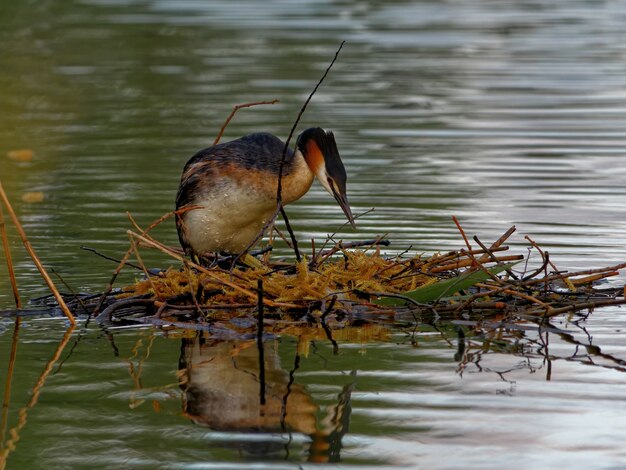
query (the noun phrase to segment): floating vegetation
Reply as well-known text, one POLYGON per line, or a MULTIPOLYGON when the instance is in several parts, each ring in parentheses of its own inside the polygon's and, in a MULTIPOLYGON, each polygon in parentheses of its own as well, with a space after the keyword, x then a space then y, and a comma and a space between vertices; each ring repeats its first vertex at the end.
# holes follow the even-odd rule
POLYGON ((15 149, 7 152, 6 156, 10 159, 19 162, 29 162, 33 160, 34 153, 32 149, 15 149))
POLYGON ((166 328, 175 327, 207 331, 221 337, 239 337, 256 334, 260 331, 301 335, 308 328, 314 327, 309 334, 312 339, 325 336, 334 341, 338 330, 346 329, 346 339, 362 341, 383 337, 386 333, 381 329, 367 330, 364 326, 419 322, 434 323, 438 320, 495 321, 511 324, 530 321, 536 323, 564 313, 587 314, 596 307, 624 304, 624 288, 598 285, 600 281, 619 274, 625 263, 598 269, 572 272, 559 270, 545 252, 528 236, 528 255, 508 254, 509 248, 505 243, 516 230, 513 226, 489 247, 474 236, 475 248, 471 245, 455 218, 466 245, 464 249, 430 255, 385 255, 381 247, 390 244, 384 239, 335 244, 292 263, 272 260, 267 250, 261 258, 245 257, 243 261, 227 258, 216 259, 211 266, 199 265, 184 258, 179 250, 167 247, 149 236, 148 230, 129 231, 131 246, 115 272, 110 287, 103 295, 86 298, 65 298, 68 305, 75 315, 86 312, 108 325, 150 324, 166 328), (181 262, 181 266, 155 272, 144 266, 138 250, 143 247, 156 249, 181 262), (133 268, 142 270, 144 277, 134 284, 112 292, 113 281, 122 268, 128 265, 132 252, 137 258, 133 268))
POLYGON ((33 204, 38 203, 44 201, 45 197, 45 196, 44 192, 38 191, 33 191, 29 192, 25 192, 22 196, 22 201, 29 204, 33 204))

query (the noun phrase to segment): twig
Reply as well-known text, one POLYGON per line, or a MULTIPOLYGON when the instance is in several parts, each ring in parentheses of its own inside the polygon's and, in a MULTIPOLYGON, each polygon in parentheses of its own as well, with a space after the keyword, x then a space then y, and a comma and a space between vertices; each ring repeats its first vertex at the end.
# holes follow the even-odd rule
POLYGON ((280 239, 282 239, 285 244, 290 248, 292 248, 292 242, 289 240, 287 238, 281 230, 275 225, 274 226, 272 230, 277 233, 280 239))
MULTIPOLYGON (((106 255, 93 248, 92 248, 83 245, 79 247, 82 250, 90 252, 106 260, 118 263, 122 263, 122 260, 106 255)), ((144 271, 141 267, 133 263, 125 262, 125 265, 141 271, 144 271)))
POLYGON ((320 318, 323 323, 324 321, 327 316, 332 310, 334 306, 337 299, 337 295, 333 295, 329 303, 320 318))
POLYGON ((323 313, 320 318, 320 322, 323 329, 328 339, 331 343, 333 348, 333 354, 337 356, 339 348, 336 340, 332 337, 332 333, 326 322, 326 318, 334 306, 337 299, 337 295, 333 295, 328 305, 323 313))
POLYGON ((572 272, 566 273, 562 273, 562 276, 565 277, 570 278, 575 276, 588 275, 599 273, 617 271, 626 268, 626 263, 621 263, 619 264, 603 268, 592 269, 572 272))
POLYGON ((157 226, 169 218, 173 216, 178 216, 189 211, 200 209, 204 207, 201 205, 187 205, 183 207, 173 211, 171 211, 163 215, 151 223, 143 232, 148 233, 152 230, 157 226))
POLYGON ((127 299, 117 300, 102 311, 96 318, 96 322, 101 322, 106 319, 111 321, 113 312, 122 308, 127 308, 130 306, 135 306, 144 305, 149 307, 157 304, 158 302, 152 299, 142 298, 129 298, 127 299))
POLYGON ((218 144, 225 130, 229 123, 239 109, 261 105, 272 105, 279 102, 278 98, 270 101, 264 101, 254 102, 236 105, 233 108, 231 112, 225 121, 223 125, 213 143, 213 147, 218 144))
MULTIPOLYGON (((471 266, 474 262, 470 259, 465 259, 456 263, 452 263, 446 264, 432 268, 427 272, 431 273, 439 273, 457 269, 464 267, 471 266)), ((516 261, 524 259, 523 255, 509 255, 505 256, 497 257, 496 256, 497 262, 516 261)), ((478 258, 477 261, 480 261, 481 264, 488 262, 488 259, 478 258)), ((464 253, 468 253, 465 250, 464 253)))
MULTIPOLYGON (((301 108, 286 140, 285 143, 282 154, 277 186, 277 194, 276 196, 277 204, 282 214, 286 224, 289 229, 289 223, 285 212, 283 208, 282 197, 282 180, 287 151, 289 147, 290 141, 308 104, 317 90, 324 80, 335 62, 345 42, 343 40, 336 52, 334 57, 322 76, 310 94, 301 108)), ((300 261, 301 257, 297 246, 297 242, 291 230, 289 230, 292 240, 295 254, 297 260, 300 261)))
POLYGON ((198 296, 201 291, 200 289, 204 289, 199 279, 197 282, 197 286, 194 288, 193 280, 190 267, 188 261, 184 259, 184 269, 189 285, 189 292, 192 299, 194 303, 196 310, 202 318, 205 318, 205 315, 201 308, 199 304, 198 296))
POLYGON ((537 269, 531 273, 523 277, 522 282, 528 281, 528 280, 532 279, 546 269, 547 266, 549 262, 549 256, 548 252, 540 252, 541 256, 542 256, 543 262, 541 266, 537 269))
POLYGON ((72 325, 76 323, 75 319, 44 267, 36 254, 27 237, 18 218, 17 217, 3 188, 0 182, 0 197, 4 203, 6 208, 21 239, 27 252, 30 256, 41 275, 56 299, 59 306, 72 325))
MULTIPOLYGON (((563 276, 561 274, 557 267, 552 262, 548 256, 548 263, 554 270, 556 274, 560 276, 561 279, 565 284, 571 290, 575 292, 576 290, 575 286, 568 280, 563 276)), ((539 253, 543 256, 544 254, 543 250, 539 247, 535 241, 531 239, 527 234, 524 238, 535 248, 536 248, 539 253)))
POLYGON ((324 255, 322 256, 320 262, 316 263, 316 267, 320 266, 328 259, 334 254, 342 250, 342 241, 340 241, 335 243, 335 245, 332 249, 326 250, 324 255))
MULTIPOLYGON (((156 249, 182 262, 186 261, 184 257, 174 252, 168 247, 152 239, 127 229, 127 235, 132 238, 134 238, 141 242, 145 245, 156 249)), ((243 293, 256 300, 257 296, 251 292, 229 281, 225 280, 214 274, 209 270, 191 261, 187 261, 188 265, 206 274, 213 279, 223 284, 238 290, 243 293)))
POLYGON ((265 366, 264 354, 263 333, 264 305, 263 302, 263 284, 262 279, 257 279, 258 299, 257 326, 257 341, 259 365, 259 387, 260 385, 259 394, 260 404, 265 406, 266 400, 265 366))
POLYGON ((3 209, 2 208, 2 204, 0 204, 0 230, 9 276, 12 287, 13 294, 17 310, 21 308, 21 301, 17 285, 12 259, 6 228, 3 209))
POLYGON ((501 246, 516 230, 516 229, 515 225, 513 225, 495 242, 491 245, 490 250, 492 251, 496 248, 501 246))
MULTIPOLYGON (((311 266, 317 266, 317 260, 320 256, 329 242, 333 239, 337 232, 336 232, 331 235, 327 235, 327 237, 322 246, 318 252, 316 257, 311 260, 311 266)), ((365 215, 374 211, 374 208, 371 208, 359 214, 354 216, 355 221, 356 220, 365 215)), ((377 237, 377 239, 382 239, 386 237, 386 233, 385 235, 377 237)), ((347 222, 343 224, 340 226, 342 227, 346 226, 350 222, 347 222)))
MULTIPOLYGON (((198 306, 204 310, 231 310, 252 308, 258 305, 258 300, 257 303, 237 303, 227 304, 229 303, 221 304, 202 304, 198 306)), ((154 305, 159 308, 163 306, 169 309, 177 310, 180 308, 186 308, 186 306, 181 306, 169 304, 166 302, 155 300, 154 305)))
MULTIPOLYGON (((480 247, 488 254, 490 259, 495 262, 498 262, 496 257, 491 250, 484 245, 476 235, 473 238, 480 247)), ((507 268, 505 271, 511 276, 511 278, 515 280, 519 280, 519 277, 511 270, 507 268)))
POLYGON ((348 242, 344 243, 343 242, 336 244, 333 248, 326 250, 318 251, 317 256, 311 260, 310 265, 313 266, 317 266, 316 260, 323 256, 323 260, 319 264, 323 263, 329 257, 343 249, 356 248, 356 247, 369 246, 380 245, 389 246, 390 244, 389 240, 382 239, 383 235, 376 239, 359 241, 348 242))
POLYGON ((70 293, 73 297, 76 302, 81 306, 85 314, 89 314, 89 310, 83 301, 80 297, 57 271, 52 268, 51 270, 52 274, 54 274, 70 293))
POLYGON ((143 271, 146 278, 150 284, 154 293, 159 299, 163 299, 163 298, 158 291, 149 273, 142 260, 137 244, 128 230, 127 235, 128 233, 131 248, 134 253, 137 260, 143 271))
POLYGON ((474 305, 475 300, 483 297, 490 296, 494 294, 502 292, 510 287, 508 285, 497 287, 482 283, 478 283, 474 286, 480 288, 485 288, 489 289, 489 292, 478 292, 474 294, 467 299, 463 302, 457 305, 453 305, 455 312, 461 312, 470 306, 470 304, 474 305))
POLYGON ((504 293, 512 296, 521 298, 535 304, 539 305, 544 308, 545 308, 547 312, 552 313, 553 307, 546 303, 540 300, 535 297, 529 295, 509 288, 502 291, 504 293))
POLYGON ((481 271, 488 275, 493 281, 500 285, 505 284, 505 281, 501 279, 486 268, 483 263, 479 262, 473 255, 469 254, 464 250, 460 251, 465 254, 471 259, 472 263, 472 267, 467 272, 476 268, 481 271))
POLYGON ((524 283, 528 286, 540 283, 544 283, 552 281, 557 280, 569 279, 575 276, 584 276, 599 273, 611 272, 626 268, 626 263, 621 263, 619 264, 603 268, 592 269, 573 272, 560 272, 556 274, 552 274, 546 277, 539 279, 532 279, 524 283))
MULTIPOLYGON (((422 267, 422 272, 427 272, 440 266, 450 266, 451 269, 457 269, 453 266, 457 266, 462 256, 460 251, 452 251, 442 255, 438 254, 433 255, 431 258, 427 259, 422 267), (457 261, 453 263, 441 264, 453 260, 457 261), (434 266, 434 268, 430 268, 430 266, 434 266)), ((494 248, 490 248, 491 253, 510 250, 508 246, 494 248)), ((474 255, 484 255, 485 251, 481 249, 475 249, 468 252, 474 255)), ((408 259, 400 262, 400 263, 409 264, 414 261, 412 259, 408 259)), ((482 264, 488 260, 483 260, 484 256, 480 257, 482 264)))
POLYGON ((464 231, 459 222, 457 218, 453 214, 452 218, 464 241, 469 251, 472 251, 472 248, 466 236, 464 231))
MULTIPOLYGON (((92 315, 94 315, 99 312, 106 298, 110 293, 117 277, 126 264, 132 252, 132 247, 129 247, 114 271, 95 309, 93 310, 92 315)), ((183 213, 188 211, 197 209, 203 206, 194 205, 192 206, 187 206, 177 210, 168 213, 162 216, 149 225, 145 230, 140 230, 141 234, 146 234, 158 225, 172 216, 179 216, 183 213)))
POLYGON ((288 232, 292 241, 292 247, 294 251, 297 263, 301 261, 301 257, 300 252, 298 246, 297 238, 296 238, 284 208, 281 201, 279 205, 281 214, 285 223, 288 232))
MULTIPOLYGON (((144 230, 136 221, 130 212, 126 212, 127 217, 135 229, 145 237, 151 240, 151 241, 158 242, 150 235, 148 234, 149 230, 144 230)), ((146 269, 144 265, 140 268, 146 273, 146 269)))
POLYGON ((592 283, 597 281, 603 279, 610 277, 617 276, 620 274, 619 271, 610 271, 608 272, 595 274, 582 278, 574 279, 570 279, 570 282, 575 286, 580 286, 592 283))
MULTIPOLYGON (((562 307, 556 308, 552 308, 548 316, 554 316, 565 313, 587 309, 591 309, 600 307, 604 306, 621 305, 626 304, 626 299, 603 299, 592 301, 575 303, 562 307)), ((535 310, 527 313, 529 315, 533 315, 544 312, 543 310, 540 312, 535 310)))
MULTIPOLYGON (((345 244, 341 241, 338 242, 336 242, 334 247, 328 250, 320 251, 317 258, 322 258, 319 262, 315 260, 310 263, 310 267, 314 267, 318 268, 332 256, 340 251, 344 252, 346 248, 359 246, 359 242, 349 242, 345 244)), ((380 235, 377 239, 373 240, 369 240, 365 242, 368 246, 372 246, 380 244, 385 244, 382 239, 388 235, 386 234, 380 235)), ((326 246, 327 242, 332 239, 329 235, 326 241, 323 246, 326 246)), ((386 244, 389 244, 388 240, 386 244)))
POLYGON ((277 191, 277 201, 279 205, 282 204, 282 179, 285 160, 290 141, 308 104, 324 80, 337 59, 340 52, 346 41, 342 41, 336 52, 334 57, 322 76, 319 80, 301 108, 286 140, 283 150, 279 172, 278 186, 277 191))
POLYGON ((132 252, 132 249, 129 245, 129 247, 117 266, 112 275, 98 303, 92 313, 92 315, 96 315, 100 310, 106 299, 112 290, 116 279, 119 274, 124 267, 132 252))

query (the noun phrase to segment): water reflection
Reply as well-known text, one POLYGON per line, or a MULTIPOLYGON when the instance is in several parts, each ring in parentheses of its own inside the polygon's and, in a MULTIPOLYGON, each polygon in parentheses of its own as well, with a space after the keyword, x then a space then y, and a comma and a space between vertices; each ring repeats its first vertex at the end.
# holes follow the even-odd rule
MULTIPOLYGON (((433 460, 442 446, 453 445, 462 448, 474 446, 482 421, 467 420, 467 415, 480 414, 483 421, 494 422, 502 414, 515 426, 517 439, 531 439, 537 431, 532 422, 516 418, 517 402, 494 402, 495 396, 519 400, 541 397, 543 412, 574 419, 578 401, 593 396, 609 398, 606 406, 621 406, 618 392, 623 386, 626 350, 618 340, 581 319, 511 322, 502 318, 477 321, 460 319, 429 324, 415 322, 387 330, 387 340, 380 334, 362 334, 360 342, 351 341, 349 334, 333 329, 331 339, 318 325, 300 326, 264 342, 263 375, 256 342, 244 330, 238 339, 217 339, 212 333, 169 329, 163 334, 152 330, 132 331, 85 329, 71 341, 71 331, 58 335, 58 344, 32 342, 40 333, 31 325, 20 329, 17 363, 17 379, 13 384, 11 404, 6 396, 5 440, 1 447, 10 464, 28 462, 33 440, 52 451, 43 459, 53 467, 68 459, 67 446, 73 447, 72 462, 80 466, 91 460, 90 441, 79 438, 87 425, 93 434, 131 437, 140 430, 145 436, 141 443, 124 438, 113 455, 108 448, 96 456, 100 464, 114 464, 112 459, 130 455, 170 433, 186 436, 178 447, 177 459, 204 462, 206 451, 231 461, 349 462, 406 465, 419 457, 433 460), (19 367, 21 355, 49 356, 53 349, 52 359, 33 388, 33 378, 19 367), (605 375, 578 372, 577 379, 588 386, 573 388, 568 375, 576 363, 605 375), (37 435, 39 427, 54 426, 66 437, 60 441, 37 435), (406 439, 427 443, 432 447, 406 447, 406 439), (61 368, 52 370, 64 347, 67 351, 61 368), (20 398, 31 389, 32 399, 22 407, 20 398), (259 402, 262 384, 266 403, 259 402), (474 429, 473 433, 461 433, 464 428, 474 429)), ((162 451, 152 450, 152 463, 170 457, 165 446, 162 451)), ((501 442, 501 452, 510 452, 509 446, 494 435, 493 443, 501 442)), ((594 403, 596 414, 606 412, 602 400, 594 403)), ((544 425, 558 430, 558 420, 544 425)))
POLYGON ((20 439, 21 432, 27 422, 29 411, 37 405, 41 393, 49 376, 71 338, 75 328, 75 325, 70 325, 59 342, 54 353, 39 376, 36 382, 30 392, 30 399, 26 405, 20 409, 18 414, 19 418, 16 424, 7 432, 9 411, 11 404, 12 385, 18 346, 21 320, 18 316, 15 320, 11 346, 11 350, 5 383, 0 431, 0 470, 6 468, 7 462, 10 455, 14 450, 20 439))
MULTIPOLYGON (((352 385, 346 386, 340 394, 335 405, 330 407, 327 416, 320 421, 319 407, 304 386, 293 381, 301 358, 297 353, 291 371, 283 368, 278 352, 278 340, 263 342, 264 361, 262 366, 256 341, 223 341, 207 339, 199 333, 195 338, 182 340, 179 375, 184 392, 183 407, 184 414, 196 424, 206 426, 215 431, 226 431, 236 433, 300 433, 310 437, 307 460, 317 462, 335 462, 340 460, 341 438, 348 431, 350 416, 350 396, 352 385)), ((234 436, 230 443, 238 447, 243 458, 254 458, 287 457, 290 452, 290 439, 284 442, 269 438, 256 440, 243 439, 239 443, 234 436)))
POLYGON ((204 425, 216 430, 230 430, 274 432, 292 430, 310 435, 315 432, 315 414, 317 409, 310 397, 300 385, 290 383, 289 373, 281 365, 276 342, 264 343, 265 361, 265 404, 261 404, 259 352, 255 342, 235 342, 207 341, 198 335, 196 339, 183 339, 180 367, 184 373, 181 385, 185 391, 184 411, 194 423, 204 425))
POLYGON ((503 380, 507 380, 506 376, 515 370, 525 370, 533 374, 543 371, 545 380, 549 382, 552 378, 553 363, 557 361, 578 362, 586 365, 616 370, 620 372, 626 372, 626 360, 616 355, 604 351, 604 345, 594 344, 594 340, 583 322, 575 320, 568 324, 568 329, 563 329, 549 320, 536 323, 507 324, 499 322, 454 321, 458 325, 470 326, 471 338, 466 338, 466 333, 459 327, 458 344, 459 348, 454 360, 459 360, 458 371, 462 376, 466 369, 473 368, 477 371, 495 373, 503 380), (483 367, 483 363, 492 363, 487 357, 491 354, 505 355, 522 360, 509 368, 504 363, 495 368, 491 364, 483 367), (557 350, 553 351, 551 346, 555 342, 557 350))

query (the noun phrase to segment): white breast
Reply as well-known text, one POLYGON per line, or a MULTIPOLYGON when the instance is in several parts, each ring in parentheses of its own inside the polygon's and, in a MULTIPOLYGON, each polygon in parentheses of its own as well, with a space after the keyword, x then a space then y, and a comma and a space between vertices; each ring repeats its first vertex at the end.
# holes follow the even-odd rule
POLYGON ((252 188, 232 187, 228 192, 215 196, 210 195, 196 202, 202 208, 189 211, 184 219, 187 240, 195 252, 199 253, 214 252, 240 253, 252 243, 275 210, 275 204, 268 204, 267 198, 261 196, 252 188))
MULTIPOLYGON (((204 192, 192 204, 202 207, 188 211, 183 216, 186 241, 196 253, 218 252, 239 253, 248 248, 274 213, 276 206, 277 178, 271 173, 239 171, 234 173, 231 168, 230 173, 221 175, 213 185, 204 187, 204 192)), ((284 204, 295 201, 307 192, 311 185, 314 176, 305 161, 301 153, 297 151, 289 172, 283 177, 282 194, 284 204)))

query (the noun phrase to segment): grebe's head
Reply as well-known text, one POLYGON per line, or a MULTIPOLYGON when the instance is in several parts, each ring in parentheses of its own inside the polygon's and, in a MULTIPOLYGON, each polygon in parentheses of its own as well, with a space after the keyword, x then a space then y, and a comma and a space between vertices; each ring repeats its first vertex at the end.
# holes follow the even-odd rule
POLYGON ((304 157, 307 164, 326 190, 334 197, 342 209, 352 227, 355 227, 354 219, 346 195, 346 182, 347 178, 345 169, 339 154, 333 133, 328 132, 321 128, 309 128, 301 133, 298 138, 296 146, 304 157))

